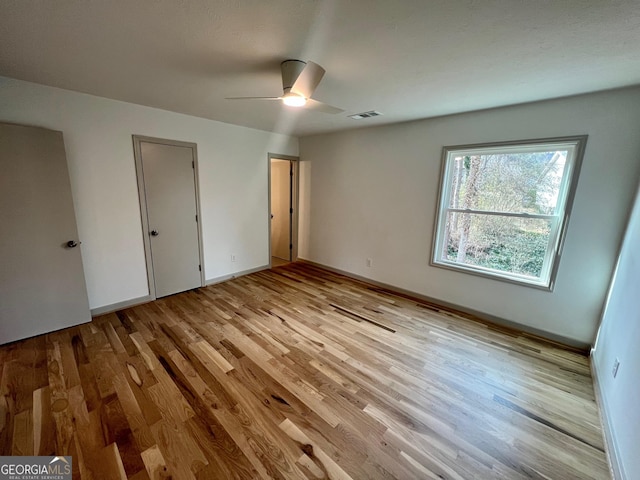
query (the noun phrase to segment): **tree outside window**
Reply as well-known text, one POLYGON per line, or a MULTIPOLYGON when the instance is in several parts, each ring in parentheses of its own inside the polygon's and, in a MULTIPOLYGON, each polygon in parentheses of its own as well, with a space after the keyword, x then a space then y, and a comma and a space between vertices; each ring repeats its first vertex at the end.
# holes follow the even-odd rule
POLYGON ((445 147, 443 154, 443 171, 436 237, 434 243, 433 264, 520 283, 551 289, 566 225, 586 137, 566 138, 455 147, 445 147))

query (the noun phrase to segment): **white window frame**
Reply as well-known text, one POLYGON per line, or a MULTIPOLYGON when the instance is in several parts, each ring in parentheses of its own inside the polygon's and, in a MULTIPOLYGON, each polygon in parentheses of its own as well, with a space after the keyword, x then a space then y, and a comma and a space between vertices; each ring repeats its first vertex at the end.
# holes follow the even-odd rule
POLYGON ((437 212, 430 265, 508 282, 534 287, 549 291, 553 290, 565 237, 581 164, 587 140, 586 136, 576 136, 455 146, 445 146, 443 149, 437 212), (521 153, 555 150, 568 150, 564 173, 561 183, 555 211, 550 215, 519 212, 503 212, 483 210, 457 209, 449 207, 452 183, 453 160, 459 156, 498 153, 521 153), (446 259, 444 239, 447 216, 451 212, 484 215, 495 215, 531 219, 539 218, 551 220, 551 231, 541 273, 539 278, 492 269, 485 267, 459 263, 446 259))

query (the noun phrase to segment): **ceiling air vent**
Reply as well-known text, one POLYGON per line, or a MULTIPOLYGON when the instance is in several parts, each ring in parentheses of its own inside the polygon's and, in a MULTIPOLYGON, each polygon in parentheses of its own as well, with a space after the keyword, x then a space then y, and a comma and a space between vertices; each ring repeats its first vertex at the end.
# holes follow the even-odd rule
POLYGON ((367 111, 369 112, 358 113, 360 114, 349 115, 350 118, 358 120, 382 115, 383 114, 377 111, 367 111))

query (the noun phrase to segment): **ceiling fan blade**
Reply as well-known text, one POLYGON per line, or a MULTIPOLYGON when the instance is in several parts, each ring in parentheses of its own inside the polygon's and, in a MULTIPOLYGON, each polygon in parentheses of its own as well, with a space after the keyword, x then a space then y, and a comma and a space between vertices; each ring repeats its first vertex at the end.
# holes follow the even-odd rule
POLYGON ((305 105, 305 109, 313 110, 331 114, 336 114, 344 112, 344 110, 312 99, 308 99, 305 105))
POLYGON ((280 100, 283 98, 281 97, 227 97, 224 99, 231 100, 280 100))
POLYGON ((321 66, 313 62, 309 61, 295 81, 291 89, 291 92, 309 99, 317 87, 326 72, 321 66))

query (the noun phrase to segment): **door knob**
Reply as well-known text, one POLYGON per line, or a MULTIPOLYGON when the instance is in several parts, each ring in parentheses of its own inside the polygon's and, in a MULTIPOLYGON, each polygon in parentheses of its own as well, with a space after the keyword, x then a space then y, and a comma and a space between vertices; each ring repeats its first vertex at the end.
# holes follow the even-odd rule
POLYGON ((80 244, 82 242, 77 242, 73 240, 71 240, 67 242, 66 245, 68 248, 74 248, 80 244))
POLYGON ((151 236, 155 236, 154 237, 159 235, 159 232, 157 230, 153 230, 150 232, 151 236))

